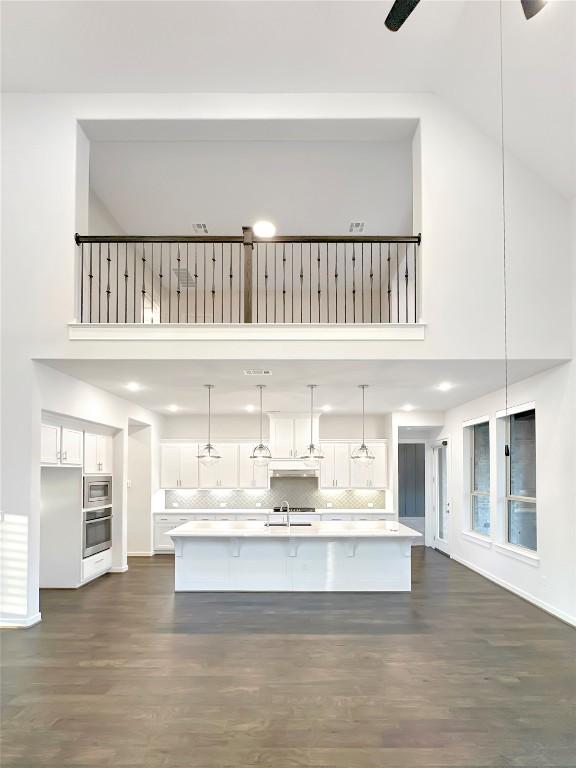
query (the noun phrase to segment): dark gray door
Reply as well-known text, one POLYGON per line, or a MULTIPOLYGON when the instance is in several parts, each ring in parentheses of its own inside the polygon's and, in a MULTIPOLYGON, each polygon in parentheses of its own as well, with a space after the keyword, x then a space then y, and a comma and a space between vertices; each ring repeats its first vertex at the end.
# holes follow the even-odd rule
POLYGON ((399 444, 398 451, 399 495, 399 517, 425 517, 425 444, 399 444))

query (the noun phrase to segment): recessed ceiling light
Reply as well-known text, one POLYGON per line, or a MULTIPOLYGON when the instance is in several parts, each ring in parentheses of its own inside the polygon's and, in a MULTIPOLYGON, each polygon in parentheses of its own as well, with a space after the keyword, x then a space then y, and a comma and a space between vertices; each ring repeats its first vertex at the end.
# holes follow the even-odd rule
POLYGON ((245 410, 250 413, 255 411, 255 407, 253 404, 249 404, 245 406, 245 410))
POLYGON ((179 406, 176 404, 172 404, 166 407, 171 412, 176 412, 179 410, 179 406))
POLYGON ((141 389, 141 385, 139 383, 135 382, 130 382, 125 385, 128 390, 132 392, 135 392, 140 390, 141 389))
POLYGON ((402 410, 405 411, 410 411, 414 410, 415 406, 411 404, 406 404, 402 406, 402 410))
POLYGON ((262 220, 257 222, 253 225, 253 231, 256 236, 262 238, 267 238, 274 237, 276 230, 276 226, 271 222, 262 220))
POLYGON ((328 404, 326 404, 322 406, 321 409, 323 412, 328 412, 332 410, 332 406, 328 404))
POLYGON ((448 391, 452 389, 454 385, 450 382, 448 381, 444 381, 439 384, 438 383, 437 389, 440 391, 444 392, 448 391))

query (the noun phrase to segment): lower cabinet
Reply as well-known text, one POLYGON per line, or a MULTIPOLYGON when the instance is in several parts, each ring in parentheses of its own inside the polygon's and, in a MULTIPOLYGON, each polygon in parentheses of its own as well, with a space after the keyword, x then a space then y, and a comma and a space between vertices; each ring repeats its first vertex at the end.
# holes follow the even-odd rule
POLYGON ((98 576, 107 571, 110 570, 112 562, 112 555, 111 550, 106 550, 106 551, 93 555, 82 560, 82 582, 87 581, 98 576))

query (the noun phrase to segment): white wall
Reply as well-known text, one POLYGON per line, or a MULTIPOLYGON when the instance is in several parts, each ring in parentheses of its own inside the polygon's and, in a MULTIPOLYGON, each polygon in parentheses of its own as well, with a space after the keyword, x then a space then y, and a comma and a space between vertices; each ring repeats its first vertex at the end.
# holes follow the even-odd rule
POLYGON ((576 380, 574 363, 568 363, 514 385, 510 389, 509 407, 535 402, 537 445, 537 515, 538 561, 531 558, 520 559, 497 545, 503 543, 501 500, 498 496, 498 478, 502 477, 503 449, 495 443, 495 413, 504 408, 504 391, 498 391, 448 412, 442 434, 450 438, 450 453, 451 485, 449 492, 451 503, 449 546, 452 557, 569 622, 576 624, 576 512, 573 488, 576 447, 576 380), (489 415, 491 424, 491 475, 492 497, 491 542, 487 545, 461 533, 470 529, 467 492, 464 482, 464 465, 463 422, 489 415))
POLYGON ((153 548, 152 515, 152 455, 156 453, 158 447, 152 444, 152 428, 129 422, 128 427, 127 496, 127 554, 150 554, 153 548))
POLYGON ((19 412, 5 411, 4 422, 8 422, 10 451, 3 454, 10 456, 15 477, 4 476, 12 482, 5 483, 5 501, 3 531, 3 577, 10 575, 10 581, 3 582, 2 594, 3 604, 2 621, 7 624, 22 625, 33 623, 39 619, 38 581, 39 575, 40 454, 40 436, 41 412, 45 411, 117 430, 114 440, 114 503, 115 514, 113 534, 116 544, 113 549, 113 567, 118 570, 126 568, 127 546, 126 486, 127 468, 127 434, 129 418, 151 426, 152 439, 151 472, 151 494, 158 489, 159 456, 157 446, 159 427, 159 417, 150 411, 40 364, 30 361, 21 389, 27 400, 19 404, 19 412), (18 489, 16 483, 20 484, 20 499, 17 500, 18 489), (24 577, 22 583, 17 580, 18 574, 24 577), (11 428, 14 420, 19 428, 11 428))

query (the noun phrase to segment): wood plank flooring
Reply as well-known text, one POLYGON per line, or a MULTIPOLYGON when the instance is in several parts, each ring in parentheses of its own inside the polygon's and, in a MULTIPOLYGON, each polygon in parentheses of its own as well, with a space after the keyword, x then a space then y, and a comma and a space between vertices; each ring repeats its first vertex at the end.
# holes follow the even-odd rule
POLYGON ((43 590, 41 601, 43 623, 29 630, 3 632, 3 736, 2 767, 230 768, 242 766, 334 768, 576 767, 576 631, 434 551, 416 548, 413 556, 414 588, 412 594, 173 594, 173 559, 169 556, 131 559, 128 573, 108 575, 78 591, 43 590))

